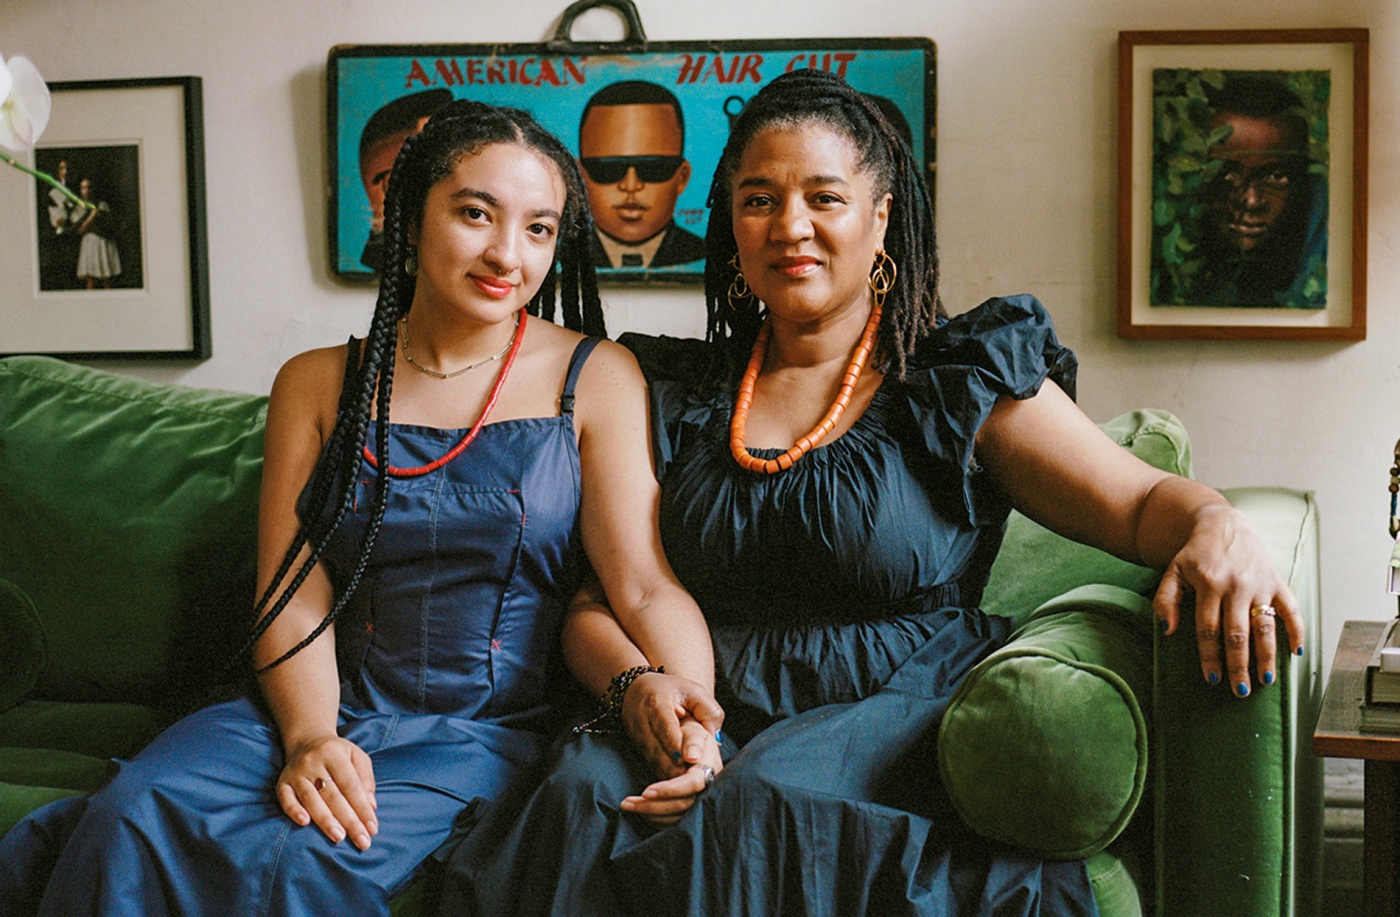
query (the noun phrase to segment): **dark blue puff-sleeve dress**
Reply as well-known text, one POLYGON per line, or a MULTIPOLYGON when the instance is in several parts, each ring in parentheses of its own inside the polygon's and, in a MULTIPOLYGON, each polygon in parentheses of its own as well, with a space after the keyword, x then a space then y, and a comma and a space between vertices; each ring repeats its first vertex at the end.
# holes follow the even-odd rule
MULTIPOLYGON (((941 786, 935 761, 937 727, 955 688, 971 667, 1006 640, 1011 624, 977 608, 1010 506, 977 465, 973 439, 999 397, 1028 398, 1050 377, 1072 392, 1075 357, 1059 344, 1044 308, 1031 297, 996 299, 944 323, 921 348, 904 382, 888 376, 867 409, 845 434, 814 449, 787 471, 765 476, 742 470, 731 457, 727 437, 734 390, 701 392, 687 378, 704 345, 665 339, 628 339, 651 382, 664 545, 671 564, 707 616, 717 656, 716 696, 725 707, 726 768, 679 823, 659 830, 617 806, 654 779, 625 736, 584 735, 561 742, 555 764, 542 782, 504 795, 456 851, 446 879, 442 914, 676 915, 1096 915, 1083 861, 1045 862, 982 841, 960 823, 941 786)), ((765 459, 781 450, 750 450, 765 459)))

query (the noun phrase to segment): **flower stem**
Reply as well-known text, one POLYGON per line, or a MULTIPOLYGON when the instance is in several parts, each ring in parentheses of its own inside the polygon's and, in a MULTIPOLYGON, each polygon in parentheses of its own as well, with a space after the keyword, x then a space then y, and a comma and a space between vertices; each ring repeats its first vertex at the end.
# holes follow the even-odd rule
POLYGON ((79 197, 48 174, 31 168, 19 162, 5 153, 0 152, 0 160, 19 170, 35 177, 58 190, 73 202, 89 209, 95 209, 96 205, 92 202, 79 197))

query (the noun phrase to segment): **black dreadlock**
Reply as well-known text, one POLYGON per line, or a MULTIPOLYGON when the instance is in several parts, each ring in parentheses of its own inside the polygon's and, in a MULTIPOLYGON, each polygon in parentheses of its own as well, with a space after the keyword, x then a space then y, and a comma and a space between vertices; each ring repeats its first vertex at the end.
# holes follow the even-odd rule
MULTIPOLYGON (((375 454, 387 457, 388 424, 399 319, 406 315, 414 298, 415 280, 405 264, 410 252, 408 229, 420 225, 428 190, 450 173, 461 158, 494 143, 517 144, 545 156, 558 168, 567 190, 552 266, 526 311, 552 322, 557 298, 562 306, 564 326, 591 335, 607 335, 589 248, 593 230, 578 164, 562 143, 524 111, 460 99, 441 108, 417 135, 409 137, 398 154, 389 180, 385 204, 385 259, 376 306, 359 364, 342 393, 338 418, 312 480, 303 523, 272 581, 254 608, 254 624, 239 655, 250 650, 282 611, 321 558, 332 536, 352 509, 362 451, 367 441, 371 414, 377 414, 375 454), (311 544, 310 553, 275 599, 304 545, 311 544)), ((328 614, 303 640, 257 671, 264 672, 286 661, 321 635, 347 605, 363 577, 384 516, 389 484, 388 461, 379 461, 369 511, 369 522, 359 544, 355 567, 328 614)))
POLYGON ((843 79, 824 71, 805 69, 781 75, 763 87, 737 117, 715 172, 708 199, 710 211, 706 242, 705 290, 708 316, 707 340, 717 343, 724 362, 716 371, 722 377, 745 364, 761 323, 760 303, 752 297, 732 308, 727 293, 737 274, 732 263, 737 252, 733 229, 731 183, 742 155, 757 134, 770 127, 820 123, 847 136, 857 149, 860 167, 872 178, 876 200, 890 192, 892 204, 884 249, 896 263, 898 272, 894 288, 888 295, 877 335, 874 362, 883 371, 894 370, 902 379, 917 342, 934 327, 937 317, 946 316, 937 292, 938 268, 932 208, 919 164, 905 140, 870 98, 849 86, 843 79))

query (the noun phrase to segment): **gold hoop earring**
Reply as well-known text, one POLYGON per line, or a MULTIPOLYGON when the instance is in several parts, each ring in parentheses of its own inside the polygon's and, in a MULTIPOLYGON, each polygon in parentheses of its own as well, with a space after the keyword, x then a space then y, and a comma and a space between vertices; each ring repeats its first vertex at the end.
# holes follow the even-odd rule
POLYGON ((897 274, 897 265, 891 256, 884 250, 880 249, 876 253, 868 283, 869 287, 875 295, 879 303, 883 303, 885 296, 893 290, 897 274))
POLYGON ((742 274, 736 253, 730 260, 729 264, 735 273, 727 294, 728 301, 731 311, 738 311, 745 300, 753 299, 753 293, 742 274))
POLYGON ((416 256, 416 252, 410 252, 406 257, 404 263, 404 270, 406 275, 410 277, 416 277, 418 270, 418 264, 416 256))

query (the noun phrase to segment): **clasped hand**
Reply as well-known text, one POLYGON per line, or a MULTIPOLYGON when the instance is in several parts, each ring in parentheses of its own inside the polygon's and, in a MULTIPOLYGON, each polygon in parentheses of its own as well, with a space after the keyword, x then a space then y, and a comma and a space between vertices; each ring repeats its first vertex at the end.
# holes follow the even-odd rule
POLYGON ((305 741, 287 750, 287 762, 278 778, 276 796, 285 814, 301 827, 313 823, 335 844, 347 837, 360 850, 367 850, 378 829, 373 770, 369 756, 355 744, 334 734, 305 741))
POLYGON ((707 689, 689 679, 658 673, 650 673, 636 678, 625 695, 622 712, 623 726, 661 779, 649 785, 639 795, 629 796, 621 802, 622 809, 642 816, 657 824, 673 824, 687 811, 723 768, 720 752, 720 738, 724 712, 707 689))

